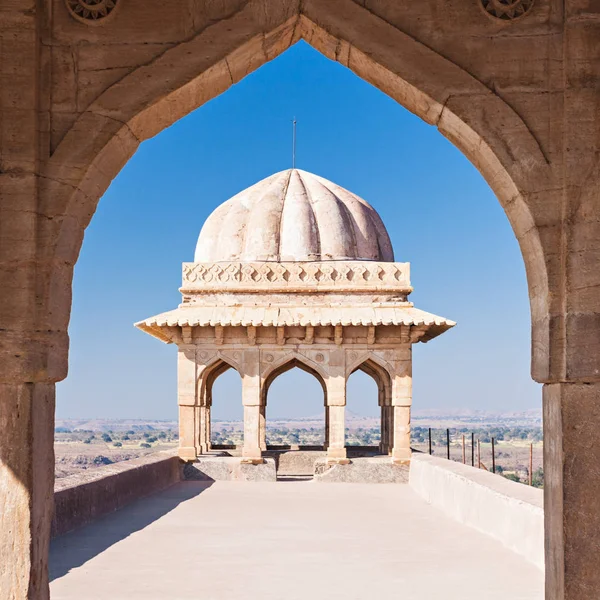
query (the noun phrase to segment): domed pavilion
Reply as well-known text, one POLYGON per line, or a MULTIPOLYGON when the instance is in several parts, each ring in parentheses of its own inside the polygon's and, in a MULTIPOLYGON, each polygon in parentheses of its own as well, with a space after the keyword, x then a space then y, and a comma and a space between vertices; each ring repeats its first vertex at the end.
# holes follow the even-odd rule
POLYGON ((361 369, 376 379, 381 410, 381 454, 389 455, 396 464, 410 461, 410 413, 412 401, 412 344, 426 342, 452 327, 456 323, 415 308, 408 298, 411 292, 409 263, 395 263, 390 239, 381 218, 367 202, 336 184, 305 171, 290 169, 270 176, 223 203, 207 218, 198 239, 193 263, 183 263, 182 302, 176 309, 139 322, 135 326, 164 342, 178 345, 178 393, 180 437, 179 457, 190 462, 210 450, 212 386, 218 375, 232 367, 241 374, 244 421, 242 463, 260 463, 266 447, 266 404, 268 387, 278 375, 296 366, 313 374, 322 384, 325 400, 325 445, 328 463, 347 463, 345 441, 346 380, 354 371, 361 369))

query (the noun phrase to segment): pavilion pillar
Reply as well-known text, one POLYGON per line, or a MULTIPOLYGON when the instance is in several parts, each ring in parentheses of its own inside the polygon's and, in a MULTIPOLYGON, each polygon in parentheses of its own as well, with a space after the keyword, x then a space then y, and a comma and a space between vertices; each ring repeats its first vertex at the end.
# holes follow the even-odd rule
POLYGON ((266 435, 266 404, 262 403, 260 407, 259 424, 259 428, 260 448, 263 452, 267 450, 266 435))
POLYGON ((242 457, 243 462, 262 462, 261 439, 261 410, 262 406, 261 391, 261 382, 259 372, 259 350, 252 348, 244 351, 243 358, 242 387, 242 397, 244 409, 244 435, 242 457))
POLYGON ((325 421, 324 440, 324 444, 323 446, 325 450, 327 450, 329 446, 329 427, 330 429, 329 412, 327 402, 326 400, 325 403, 325 421))
POLYGON ((197 420, 198 424, 197 431, 199 432, 198 443, 198 448, 199 454, 208 452, 210 449, 210 436, 211 427, 210 418, 211 411, 210 406, 207 401, 207 399, 203 399, 197 409, 197 420))
POLYGON ((332 351, 330 355, 330 372, 326 382, 326 397, 327 427, 328 431, 327 440, 327 458, 328 462, 346 462, 347 456, 345 445, 345 416, 346 394, 346 381, 344 364, 343 359, 343 351, 332 351), (340 361, 340 366, 335 363, 340 361), (341 357, 337 356, 341 353, 341 357))
POLYGON ((392 391, 391 406, 389 407, 390 415, 388 422, 391 440, 391 453, 392 459, 396 462, 407 462, 411 459, 410 432, 410 414, 412 402, 412 365, 410 360, 405 360, 397 363, 395 376, 392 383, 392 391))
POLYGON ((178 455, 182 460, 193 461, 201 451, 199 407, 196 400, 196 370, 195 347, 190 345, 179 345, 178 350, 178 394, 179 416, 179 446, 178 455))

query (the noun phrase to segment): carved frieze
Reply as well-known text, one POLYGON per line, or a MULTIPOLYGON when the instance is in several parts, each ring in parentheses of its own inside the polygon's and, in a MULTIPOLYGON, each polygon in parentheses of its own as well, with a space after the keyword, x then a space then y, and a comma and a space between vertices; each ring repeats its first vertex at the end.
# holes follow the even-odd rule
POLYGON ((305 263, 295 262, 273 263, 268 262, 246 263, 237 262, 223 263, 183 263, 182 292, 193 292, 230 290, 253 291, 262 289, 270 291, 311 291, 376 290, 388 290, 406 293, 410 292, 410 280, 409 263, 372 262, 366 261, 330 261, 305 263))

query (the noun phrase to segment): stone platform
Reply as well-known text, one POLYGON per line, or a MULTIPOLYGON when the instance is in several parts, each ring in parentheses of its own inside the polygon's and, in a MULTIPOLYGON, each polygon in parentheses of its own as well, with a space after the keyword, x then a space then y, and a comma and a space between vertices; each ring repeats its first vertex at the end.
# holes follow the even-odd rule
POLYGON ((324 483, 408 483, 409 466, 393 464, 389 456, 379 455, 374 452, 354 448, 348 452, 350 458, 348 464, 331 464, 327 462, 326 452, 322 450, 269 449, 264 454, 264 464, 244 464, 237 450, 229 451, 217 451, 198 457, 197 461, 188 463, 183 468, 183 479, 190 481, 270 481, 292 477, 312 478, 316 481, 324 483))
POLYGON ((392 485, 287 483, 191 482, 179 483, 165 491, 139 501, 74 532, 58 537, 52 543, 50 555, 51 600, 195 600, 199 598, 218 600, 369 600, 378 598, 468 600, 543 600, 543 572, 492 538, 459 523, 428 504, 407 485, 392 485))
POLYGON ((326 458, 318 458, 315 463, 315 472, 314 481, 324 483, 391 483, 404 484, 408 483, 409 473, 409 465, 395 465, 388 456, 379 456, 375 457, 362 457, 352 458, 348 464, 328 464, 326 458))
POLYGON ((199 457, 197 461, 185 464, 183 468, 183 479, 189 481, 232 481, 261 482, 275 482, 277 478, 275 460, 271 458, 265 458, 263 463, 257 464, 246 464, 239 457, 207 455, 199 457))

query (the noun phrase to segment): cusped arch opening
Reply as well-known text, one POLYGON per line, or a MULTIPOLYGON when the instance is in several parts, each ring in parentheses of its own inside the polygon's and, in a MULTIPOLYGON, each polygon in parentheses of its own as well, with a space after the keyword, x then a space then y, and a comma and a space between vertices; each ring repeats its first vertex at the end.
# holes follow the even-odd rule
POLYGON ((319 372, 298 358, 294 358, 273 369, 263 383, 262 398, 266 423, 266 439, 268 448, 289 447, 299 446, 305 449, 323 448, 326 439, 325 422, 325 408, 327 393, 325 380, 319 372))
POLYGON ((242 447, 244 437, 243 424, 242 383, 241 375, 235 367, 223 359, 219 359, 215 364, 210 367, 203 380, 204 395, 210 418, 206 419, 209 430, 206 437, 212 447, 242 447))
POLYGON ((391 402, 391 378, 389 372, 381 365, 370 358, 363 361, 352 370, 346 382, 346 415, 347 445, 368 448, 375 448, 382 453, 387 453, 390 446, 388 421, 391 417, 389 406, 391 402))

